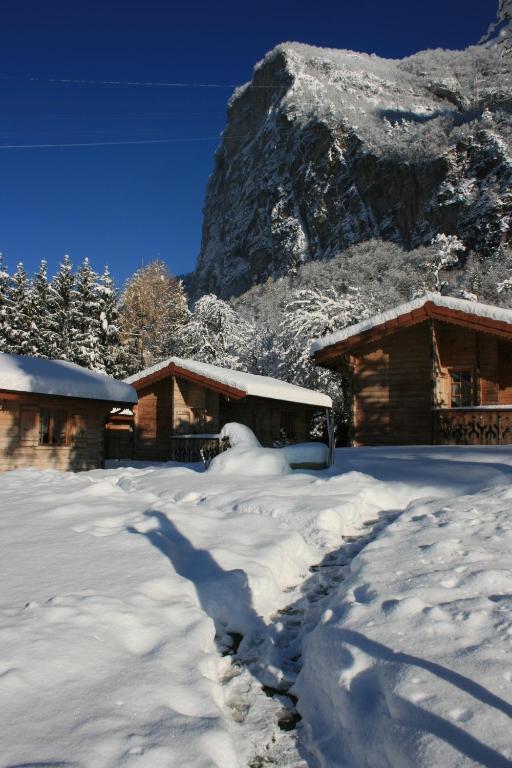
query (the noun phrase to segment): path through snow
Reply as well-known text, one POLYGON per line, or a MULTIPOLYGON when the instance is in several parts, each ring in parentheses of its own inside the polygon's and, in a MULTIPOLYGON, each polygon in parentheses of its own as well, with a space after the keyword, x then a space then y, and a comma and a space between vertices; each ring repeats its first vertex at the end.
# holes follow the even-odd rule
POLYGON ((79 474, 22 470, 0 476, 0 705, 2 733, 0 768, 42 764, 83 768, 166 768, 178 764, 193 768, 244 768, 266 764, 331 768, 432 768, 432 754, 444 768, 479 765, 510 765, 503 723, 511 705, 512 576, 510 570, 512 449, 403 449, 338 451, 337 465, 331 471, 295 473, 281 477, 216 477, 185 466, 121 467, 79 474), (298 695, 297 712, 304 718, 289 732, 277 728, 278 718, 293 726, 294 710, 288 697, 265 696, 262 685, 298 695), (374 521, 413 502, 410 508, 372 540, 374 521), (428 670, 441 668, 456 673, 442 682, 428 670), (237 653, 222 655, 242 636, 237 653), (463 694, 453 681, 468 680, 463 694), (410 671, 412 656, 424 667, 410 671), (488 691, 485 701, 473 693, 488 691), (360 555, 345 563, 365 543, 360 555))

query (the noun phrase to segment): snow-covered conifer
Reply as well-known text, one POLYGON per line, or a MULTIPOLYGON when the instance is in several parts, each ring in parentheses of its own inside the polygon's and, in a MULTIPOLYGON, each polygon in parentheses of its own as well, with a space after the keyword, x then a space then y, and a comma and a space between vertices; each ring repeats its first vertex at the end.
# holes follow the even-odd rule
POLYGON ((0 352, 4 352, 8 351, 7 315, 7 298, 9 282, 9 274, 5 265, 3 254, 0 252, 0 352))
POLYGON ((69 256, 65 255, 56 274, 50 284, 53 313, 53 321, 55 329, 55 345, 56 349, 55 356, 61 359, 72 361, 73 357, 71 346, 78 330, 75 303, 75 281, 72 265, 69 256))
POLYGON ((31 323, 28 353, 37 356, 51 358, 58 358, 58 352, 53 295, 47 277, 47 262, 42 260, 38 271, 33 278, 31 293, 31 323))
POLYGON ((101 323, 100 319, 101 311, 100 294, 98 288, 98 275, 90 266, 89 260, 85 258, 75 274, 75 298, 76 332, 71 340, 72 361, 91 369, 104 371, 104 363, 101 351, 100 335, 101 331, 101 323))
POLYGON ((7 347, 9 351, 18 354, 30 354, 32 334, 32 307, 31 284, 26 272, 22 263, 20 262, 10 280, 7 292, 6 314, 7 328, 7 347))
POLYGON ((117 378, 122 378, 131 373, 127 351, 121 343, 119 324, 119 310, 118 295, 114 281, 107 265, 97 285, 99 300, 99 319, 100 323, 99 334, 100 347, 104 372, 117 378))

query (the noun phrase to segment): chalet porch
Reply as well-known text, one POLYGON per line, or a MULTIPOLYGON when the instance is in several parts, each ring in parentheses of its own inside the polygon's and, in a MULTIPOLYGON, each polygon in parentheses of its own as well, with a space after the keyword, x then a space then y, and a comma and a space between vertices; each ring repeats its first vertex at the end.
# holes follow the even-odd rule
POLYGON ((436 408, 433 412, 433 443, 443 445, 512 445, 512 406, 501 406, 497 405, 454 408, 436 408))

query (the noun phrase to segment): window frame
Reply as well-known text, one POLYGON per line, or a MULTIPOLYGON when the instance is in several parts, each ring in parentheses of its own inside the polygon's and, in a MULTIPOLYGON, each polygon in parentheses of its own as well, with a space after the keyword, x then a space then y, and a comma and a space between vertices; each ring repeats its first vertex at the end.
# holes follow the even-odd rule
POLYGON ((71 427, 72 419, 70 411, 64 408, 40 406, 38 412, 38 448, 49 448, 53 449, 70 447, 72 440, 71 427), (55 413, 63 414, 64 418, 64 427, 62 431, 64 436, 64 440, 60 442, 53 442, 55 431, 56 418, 55 413), (42 435, 43 413, 48 412, 48 442, 42 442, 42 435))
POLYGON ((476 403, 475 390, 475 372, 473 366, 456 366, 448 368, 449 380, 449 396, 450 408, 470 408, 475 407, 476 403), (454 382, 454 374, 463 374, 465 373, 469 373, 470 381, 470 404, 464 403, 464 397, 463 384, 462 380, 458 382, 454 382), (458 385, 459 390, 458 395, 460 402, 454 404, 454 385, 458 385))

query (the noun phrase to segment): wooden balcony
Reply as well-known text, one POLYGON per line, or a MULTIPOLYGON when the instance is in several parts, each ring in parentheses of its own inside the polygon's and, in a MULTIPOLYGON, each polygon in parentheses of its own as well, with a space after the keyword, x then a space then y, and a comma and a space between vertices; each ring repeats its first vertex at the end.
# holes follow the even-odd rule
POLYGON ((433 410, 433 443, 443 445, 507 445, 512 444, 512 406, 496 405, 453 408, 437 408, 433 410))

